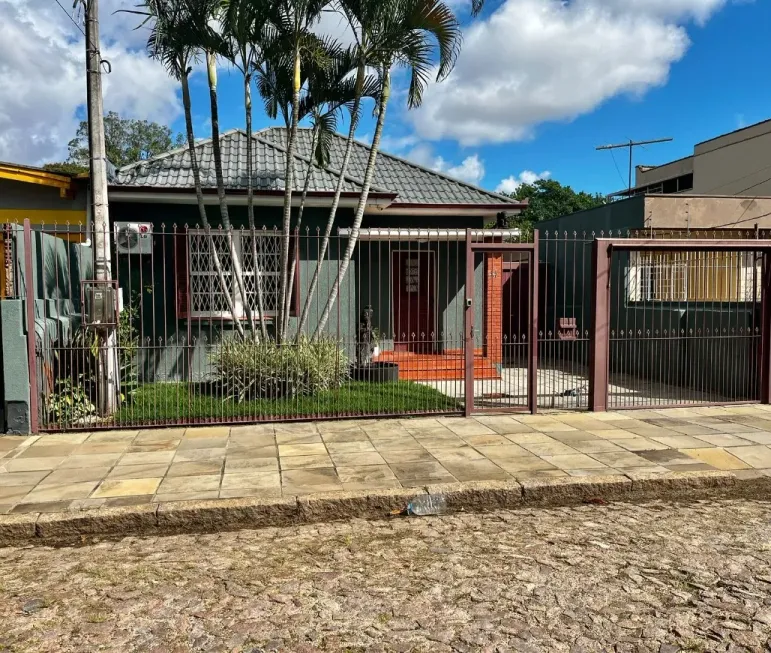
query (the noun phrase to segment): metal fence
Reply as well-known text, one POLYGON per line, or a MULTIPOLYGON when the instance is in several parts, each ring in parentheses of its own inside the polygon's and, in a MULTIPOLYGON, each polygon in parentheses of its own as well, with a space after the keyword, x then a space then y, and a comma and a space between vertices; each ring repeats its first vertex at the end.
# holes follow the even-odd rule
POLYGON ((118 303, 114 342, 105 343, 87 284, 94 276, 93 234, 79 226, 48 227, 34 232, 29 224, 5 227, 5 294, 25 299, 33 405, 41 429, 54 430, 272 421, 518 410, 634 408, 763 400, 764 394, 766 314, 769 246, 761 232, 693 234, 663 233, 627 234, 541 232, 523 239, 517 230, 415 229, 363 228, 354 247, 346 229, 326 237, 318 229, 295 231, 287 241, 277 229, 204 230, 197 226, 155 225, 142 232, 119 223, 112 235, 111 266, 118 303), (103 410, 110 387, 117 389, 115 410, 103 410))

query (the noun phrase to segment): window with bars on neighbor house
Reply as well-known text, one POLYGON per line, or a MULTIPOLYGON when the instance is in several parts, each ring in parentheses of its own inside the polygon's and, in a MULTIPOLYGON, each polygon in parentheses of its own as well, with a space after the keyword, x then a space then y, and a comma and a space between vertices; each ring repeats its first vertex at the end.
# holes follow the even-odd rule
POLYGON ((759 301, 761 296, 760 282, 761 264, 759 256, 754 252, 685 252, 669 251, 647 252, 631 252, 627 274, 627 296, 629 301, 638 302, 654 301, 669 302, 702 301, 727 302, 746 302, 759 301))
MULTIPOLYGON (((232 319, 225 293, 215 268, 213 250, 217 253, 226 283, 227 291, 235 308, 236 317, 246 319, 245 303, 238 286, 234 269, 234 255, 240 265, 246 301, 257 318, 257 282, 261 284, 265 316, 276 316, 279 301, 280 283, 281 235, 274 232, 257 232, 234 230, 230 233, 233 245, 232 252, 228 240, 228 232, 214 229, 209 237, 204 231, 192 230, 177 236, 177 316, 203 319, 214 318, 227 320, 232 319)), ((298 294, 293 292, 292 311, 297 309, 298 294)), ((295 277, 295 291, 299 286, 299 278, 295 277)))

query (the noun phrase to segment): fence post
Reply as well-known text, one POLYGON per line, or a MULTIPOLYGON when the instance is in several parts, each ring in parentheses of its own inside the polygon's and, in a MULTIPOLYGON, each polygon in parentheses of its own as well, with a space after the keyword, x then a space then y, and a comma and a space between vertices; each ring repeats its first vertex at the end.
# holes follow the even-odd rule
POLYGON ((761 335, 760 358, 761 386, 761 404, 771 404, 771 251, 763 250, 762 256, 761 297, 761 335))
POLYGON ((474 309, 473 303, 474 297, 474 253, 472 248, 473 236, 471 229, 466 229, 465 239, 466 247, 466 269, 465 292, 464 321, 464 343, 465 365, 464 377, 465 385, 464 415, 468 417, 472 415, 474 400, 474 309))
POLYGON ((611 252, 609 240, 595 239, 593 246, 593 262, 592 267, 593 279, 592 294, 593 320, 590 343, 589 398, 589 410, 597 412, 607 411, 609 347, 609 309, 611 252))
POLYGON ((533 247, 531 255, 531 315, 529 339, 530 343, 530 354, 528 388, 528 403, 531 414, 537 414, 538 380, 538 333, 539 311, 539 232, 536 228, 533 232, 533 247))
POLYGON ((34 434, 39 433, 39 415, 38 410, 39 388, 37 378, 37 365, 35 340, 36 336, 35 319, 35 289, 33 273, 31 224, 29 218, 25 218, 23 225, 24 259, 25 269, 25 296, 27 343, 30 391, 29 407, 30 413, 30 432, 34 434))

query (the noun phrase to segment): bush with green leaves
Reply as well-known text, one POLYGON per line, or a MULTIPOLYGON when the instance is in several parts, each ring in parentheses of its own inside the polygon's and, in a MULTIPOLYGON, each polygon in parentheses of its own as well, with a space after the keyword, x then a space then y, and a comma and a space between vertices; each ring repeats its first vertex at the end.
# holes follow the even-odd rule
POLYGON ((303 338, 297 343, 278 344, 272 340, 261 341, 229 339, 218 345, 210 355, 217 385, 225 398, 240 402, 263 398, 279 398, 311 395, 340 387, 348 378, 349 362, 346 354, 335 340, 327 338, 311 341, 303 338))
POLYGON ((79 422, 85 418, 96 414, 96 409, 83 385, 83 379, 81 374, 78 383, 69 378, 57 379, 54 390, 45 399, 45 408, 49 422, 61 425, 70 425, 79 422))

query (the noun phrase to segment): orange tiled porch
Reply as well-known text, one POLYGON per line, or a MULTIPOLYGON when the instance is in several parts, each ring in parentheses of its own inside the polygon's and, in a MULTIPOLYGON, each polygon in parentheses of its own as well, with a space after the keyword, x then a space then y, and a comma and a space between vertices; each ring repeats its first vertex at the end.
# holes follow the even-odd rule
MULTIPOLYGON (((440 354, 427 354, 404 351, 389 351, 383 352, 373 359, 374 362, 394 362, 399 366, 399 380, 423 381, 463 380, 465 363, 463 350, 450 350, 440 354)), ((478 380, 499 379, 500 375, 496 363, 491 359, 484 356, 482 350, 476 350, 474 358, 474 378, 478 380)))

